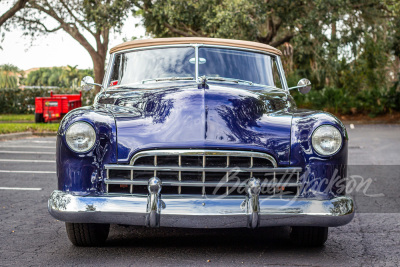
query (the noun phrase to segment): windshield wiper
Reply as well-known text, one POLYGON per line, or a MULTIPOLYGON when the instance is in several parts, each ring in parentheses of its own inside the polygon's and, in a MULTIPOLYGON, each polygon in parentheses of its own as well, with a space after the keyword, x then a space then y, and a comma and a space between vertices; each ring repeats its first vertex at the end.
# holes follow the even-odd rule
POLYGON ((283 90, 283 89, 273 86, 260 84, 254 83, 253 82, 244 80, 231 78, 221 77, 215 77, 201 76, 200 78, 199 76, 200 82, 204 83, 204 82, 209 80, 214 81, 222 81, 233 82, 238 84, 242 84, 258 86, 265 87, 273 89, 283 90))
POLYGON ((194 77, 166 77, 162 78, 158 78, 142 80, 141 83, 142 84, 144 84, 148 82, 153 82, 166 81, 183 80, 194 80, 194 77))
POLYGON ((239 84, 244 84, 251 85, 255 84, 253 82, 244 80, 231 78, 221 77, 213 77, 203 76, 199 78, 208 81, 206 80, 215 81, 222 81, 233 82, 239 84))

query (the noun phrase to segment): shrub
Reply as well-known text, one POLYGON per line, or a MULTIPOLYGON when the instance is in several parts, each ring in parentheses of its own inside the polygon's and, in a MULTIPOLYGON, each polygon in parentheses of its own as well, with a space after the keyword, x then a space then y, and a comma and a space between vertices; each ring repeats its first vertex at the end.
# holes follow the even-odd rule
MULTIPOLYGON (((34 113, 35 99, 37 97, 43 97, 50 96, 50 91, 53 91, 54 94, 76 94, 80 91, 68 88, 59 88, 50 90, 42 88, 36 89, 4 89, 0 90, 0 114, 23 114, 34 113)), ((82 104, 83 106, 92 104, 95 95, 94 90, 87 92, 82 92, 82 104)))
POLYGON ((327 87, 319 91, 315 90, 310 91, 307 95, 302 95, 296 91, 291 92, 296 101, 298 107, 303 108, 318 109, 327 111, 332 113, 345 115, 350 114, 367 114, 372 117, 383 114, 390 113, 394 111, 400 111, 400 91, 396 89, 396 85, 389 89, 377 89, 363 90, 356 93, 347 91, 339 88, 327 87))

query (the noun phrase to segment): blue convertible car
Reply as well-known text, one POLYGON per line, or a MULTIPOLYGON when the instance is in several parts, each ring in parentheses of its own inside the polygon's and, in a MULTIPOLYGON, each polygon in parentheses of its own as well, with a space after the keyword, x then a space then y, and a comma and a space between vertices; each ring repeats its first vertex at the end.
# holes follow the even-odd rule
MULTIPOLYGON (((205 38, 167 38, 131 41, 112 48, 108 67, 99 93, 91 106, 75 109, 62 118, 57 137, 57 167, 58 187, 49 198, 48 207, 51 216, 66 222, 68 236, 72 243, 79 246, 101 245, 106 241, 111 224, 119 224, 154 227, 223 228, 283 226, 291 226, 291 237, 296 243, 306 245, 322 245, 326 241, 329 227, 344 225, 352 220, 354 213, 353 200, 345 195, 348 147, 348 138, 345 127, 337 118, 326 112, 297 109, 289 90, 295 88, 305 94, 312 88, 308 79, 302 79, 296 87, 288 88, 280 58, 282 52, 272 47, 254 42, 205 38)), ((89 90, 95 85, 92 78, 86 76, 82 81, 82 89, 89 90)))

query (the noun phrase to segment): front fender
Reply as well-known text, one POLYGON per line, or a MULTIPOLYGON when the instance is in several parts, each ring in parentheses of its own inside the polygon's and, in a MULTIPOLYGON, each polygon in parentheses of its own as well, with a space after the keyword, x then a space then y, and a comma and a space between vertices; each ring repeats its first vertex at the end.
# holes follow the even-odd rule
POLYGON ((92 191, 104 191, 102 178, 105 177, 103 167, 105 163, 117 163, 117 141, 115 120, 111 113, 105 109, 100 107, 84 107, 73 110, 66 115, 61 122, 57 135, 56 161, 57 167, 58 189, 64 191, 80 192, 82 193, 92 191), (94 146, 90 151, 83 153, 78 153, 71 150, 68 146, 65 139, 65 134, 70 125, 78 121, 83 121, 89 123, 94 127, 96 134, 96 142, 94 146))
POLYGON ((302 166, 304 171, 301 180, 304 185, 301 194, 306 197, 314 197, 329 198, 335 195, 341 195, 345 194, 345 179, 347 175, 348 147, 348 137, 346 129, 342 122, 330 113, 318 111, 299 110, 293 113, 291 133, 291 145, 290 166, 302 166), (337 128, 341 133, 343 142, 340 150, 335 154, 331 156, 321 156, 316 153, 312 146, 311 140, 314 130, 322 125, 331 125, 337 128))

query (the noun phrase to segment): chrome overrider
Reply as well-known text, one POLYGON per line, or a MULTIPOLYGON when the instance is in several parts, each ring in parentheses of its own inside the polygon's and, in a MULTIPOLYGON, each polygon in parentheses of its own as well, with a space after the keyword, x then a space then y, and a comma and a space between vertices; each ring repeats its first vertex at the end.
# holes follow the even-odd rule
POLYGON ((160 216, 161 210, 163 206, 165 207, 162 202, 160 195, 161 187, 161 181, 158 177, 154 177, 150 179, 149 178, 148 189, 149 192, 147 204, 147 209, 146 226, 151 227, 159 227, 160 223, 160 216))
POLYGON ((253 228, 253 229, 258 227, 260 219, 259 216, 260 209, 259 202, 259 196, 261 189, 261 183, 259 179, 251 178, 249 181, 247 190, 248 192, 247 198, 248 198, 245 203, 247 204, 248 224, 248 228, 253 228))
POLYGON ((55 190, 49 198, 48 208, 51 215, 58 220, 76 223, 101 223, 135 225, 144 225, 152 227, 213 228, 229 228, 248 227, 252 228, 270 226, 314 226, 327 227, 344 225, 351 221, 354 215, 354 204, 352 198, 341 196, 326 200, 295 197, 291 198, 260 196, 260 181, 256 179, 250 179, 248 185, 247 196, 218 196, 213 197, 198 195, 161 195, 162 181, 156 177, 149 179, 148 187, 149 195, 130 195, 126 196, 93 194, 84 195, 55 190))

